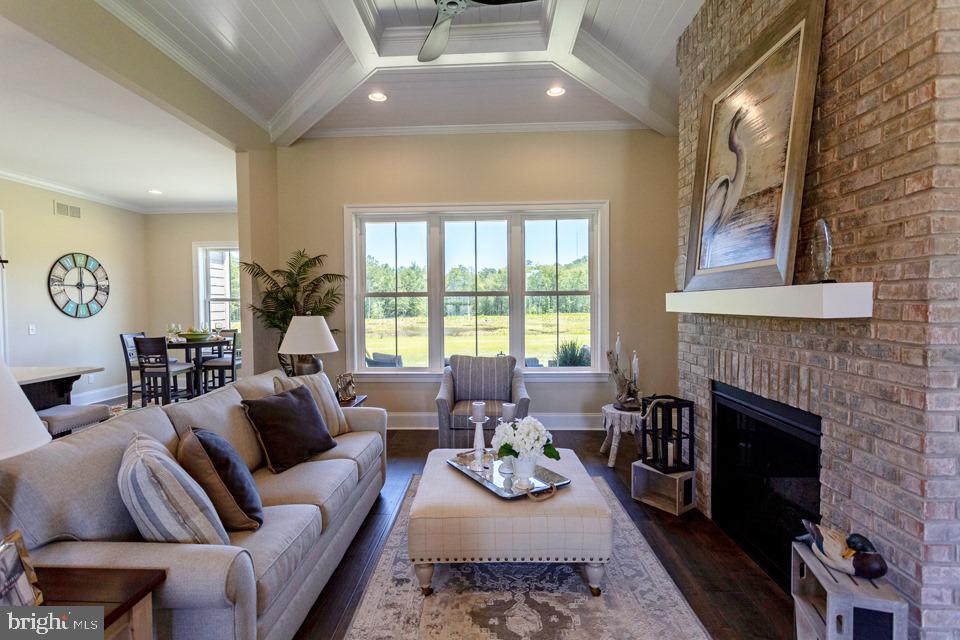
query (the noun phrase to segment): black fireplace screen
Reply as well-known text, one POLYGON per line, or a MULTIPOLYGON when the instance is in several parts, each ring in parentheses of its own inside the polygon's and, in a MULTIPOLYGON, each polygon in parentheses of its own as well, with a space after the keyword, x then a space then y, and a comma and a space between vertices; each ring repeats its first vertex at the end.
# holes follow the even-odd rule
POLYGON ((820 505, 820 417, 761 397, 719 382, 713 382, 712 465, 712 512, 715 522, 735 540, 765 571, 785 589, 789 589, 791 540, 804 533, 801 517, 819 523, 820 505))

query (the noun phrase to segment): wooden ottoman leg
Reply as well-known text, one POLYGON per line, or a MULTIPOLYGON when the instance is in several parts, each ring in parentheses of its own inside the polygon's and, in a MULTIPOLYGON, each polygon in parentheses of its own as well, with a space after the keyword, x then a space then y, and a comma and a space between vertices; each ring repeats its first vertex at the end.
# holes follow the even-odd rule
POLYGON ((415 564, 415 571, 422 592, 424 596, 430 596, 433 592, 431 585, 434 572, 434 564, 428 564, 415 564))
POLYGON ((596 597, 601 595, 601 591, 600 587, 604 575, 605 569, 603 563, 588 563, 585 565, 588 584, 590 588, 592 595, 596 597))

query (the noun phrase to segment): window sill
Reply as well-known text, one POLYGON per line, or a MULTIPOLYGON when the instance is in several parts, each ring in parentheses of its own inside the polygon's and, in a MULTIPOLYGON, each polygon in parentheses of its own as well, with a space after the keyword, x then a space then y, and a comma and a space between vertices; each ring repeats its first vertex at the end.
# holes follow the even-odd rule
MULTIPOLYGON (((555 371, 533 370, 524 370, 524 383, 540 383, 545 382, 568 383, 581 383, 585 382, 604 383, 610 379, 610 372, 584 370, 570 371, 555 371)), ((380 371, 362 370, 353 373, 354 379, 358 381, 378 383, 402 382, 417 383, 440 383, 443 376, 442 372, 421 370, 417 371, 380 371)))

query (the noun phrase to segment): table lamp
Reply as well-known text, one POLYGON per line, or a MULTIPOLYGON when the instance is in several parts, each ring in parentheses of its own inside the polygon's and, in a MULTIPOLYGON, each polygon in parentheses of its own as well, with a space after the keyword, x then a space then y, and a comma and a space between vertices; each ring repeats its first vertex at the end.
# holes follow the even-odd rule
POLYGON ((324 317, 320 316, 307 315, 294 317, 290 324, 279 348, 277 353, 296 356, 293 363, 294 374, 298 376, 323 372, 323 363, 315 354, 337 352, 338 348, 324 317))
POLYGON ((0 358, 0 407, 4 407, 0 415, 0 459, 12 457, 36 448, 50 441, 51 435, 29 402, 6 363, 0 358))

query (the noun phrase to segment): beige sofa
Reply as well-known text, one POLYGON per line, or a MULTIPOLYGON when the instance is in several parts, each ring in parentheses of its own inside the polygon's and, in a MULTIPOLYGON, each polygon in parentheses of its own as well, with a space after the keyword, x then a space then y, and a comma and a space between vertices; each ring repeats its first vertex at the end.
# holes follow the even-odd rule
POLYGON ((243 412, 240 400, 272 395, 275 371, 246 379, 192 401, 128 413, 90 429, 54 441, 26 454, 0 461, 0 532, 21 530, 37 566, 163 567, 168 577, 154 598, 158 638, 253 640, 293 637, 369 512, 385 481, 387 412, 374 408, 344 409, 350 431, 336 438, 338 446, 277 476, 265 468, 257 440, 243 412), (143 542, 120 497, 116 478, 124 448, 134 432, 148 433, 175 451, 179 434, 192 426, 216 431, 233 444, 252 470, 264 503, 264 523, 258 531, 230 532, 230 546, 156 543, 143 542))

